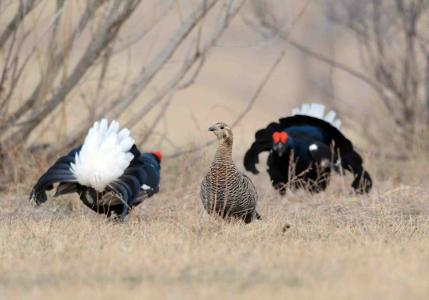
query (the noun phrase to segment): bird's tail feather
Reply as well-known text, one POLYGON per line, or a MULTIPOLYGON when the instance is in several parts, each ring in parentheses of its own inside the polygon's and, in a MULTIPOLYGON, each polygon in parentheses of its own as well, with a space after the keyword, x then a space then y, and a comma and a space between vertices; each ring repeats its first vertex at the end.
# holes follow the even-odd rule
POLYGON ((94 123, 93 127, 89 130, 81 150, 75 156, 75 162, 71 164, 70 170, 81 185, 90 186, 96 190, 101 192, 105 189, 107 185, 119 178, 124 172, 129 165, 134 156, 130 151, 135 141, 131 138, 129 130, 125 128, 120 130, 118 122, 112 121, 109 125, 108 120, 104 119, 94 123))
POLYGON ((336 116, 336 112, 332 110, 330 111, 325 115, 325 106, 322 104, 314 103, 310 103, 312 104, 304 104, 299 108, 294 108, 292 111, 292 115, 305 115, 320 119, 325 121, 329 123, 338 129, 340 129, 341 125, 341 120, 335 118, 336 116))

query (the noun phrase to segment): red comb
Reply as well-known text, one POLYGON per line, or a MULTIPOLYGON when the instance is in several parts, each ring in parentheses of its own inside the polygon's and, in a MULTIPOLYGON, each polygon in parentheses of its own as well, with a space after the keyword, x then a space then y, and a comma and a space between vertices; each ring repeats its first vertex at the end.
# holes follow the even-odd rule
POLYGON ((285 144, 287 140, 288 136, 286 132, 282 131, 284 132, 274 132, 272 136, 273 140, 274 143, 277 144, 280 142, 283 144, 285 144))
POLYGON ((272 136, 273 140, 274 143, 277 144, 280 142, 280 132, 274 132, 272 136))
POLYGON ((153 151, 149 153, 153 154, 159 161, 160 163, 162 160, 162 155, 160 151, 153 151))
POLYGON ((287 138, 288 138, 288 134, 284 131, 280 133, 280 141, 282 144, 286 144, 287 138))

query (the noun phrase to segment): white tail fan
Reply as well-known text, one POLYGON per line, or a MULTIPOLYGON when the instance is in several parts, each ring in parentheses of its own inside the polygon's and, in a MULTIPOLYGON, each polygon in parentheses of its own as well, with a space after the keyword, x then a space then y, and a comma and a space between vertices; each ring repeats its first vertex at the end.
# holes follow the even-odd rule
POLYGON ((119 123, 116 121, 111 121, 110 126, 105 118, 100 121, 96 121, 88 133, 81 149, 75 156, 75 163, 72 163, 70 169, 80 184, 86 186, 90 186, 100 192, 104 190, 108 184, 119 178, 124 172, 129 165, 134 156, 129 152, 135 141, 131 138, 129 130, 125 128, 119 131, 119 123))
POLYGON ((324 113, 325 111, 325 107, 323 104, 313 103, 311 104, 303 104, 300 109, 299 107, 292 110, 292 115, 305 115, 320 119, 325 121, 329 123, 338 129, 340 129, 341 125, 341 121, 339 119, 335 119, 336 115, 336 112, 332 110, 327 113, 325 117, 324 113))

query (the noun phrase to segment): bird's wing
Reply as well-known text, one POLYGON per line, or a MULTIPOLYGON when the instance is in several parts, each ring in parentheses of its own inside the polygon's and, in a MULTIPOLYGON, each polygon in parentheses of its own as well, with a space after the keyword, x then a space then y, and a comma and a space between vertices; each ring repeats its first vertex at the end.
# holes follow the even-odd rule
POLYGON ((251 146, 247 151, 244 157, 244 165, 246 170, 251 172, 254 174, 258 174, 259 172, 256 167, 256 164, 259 163, 259 155, 261 152, 268 151, 272 148, 272 133, 276 131, 281 130, 280 124, 276 123, 271 123, 264 129, 258 130, 255 135, 255 140, 251 146))
POLYGON ((131 162, 129 167, 125 171, 123 175, 109 185, 108 190, 112 190, 119 195, 124 203, 130 207, 141 202, 141 193, 144 193, 144 198, 150 197, 158 191, 160 177, 159 176, 159 164, 157 163, 152 164, 145 156, 147 154, 139 154, 134 152, 135 157, 131 162))
POLYGON ((247 184, 249 191, 251 194, 255 199, 256 202, 257 196, 257 191, 255 186, 251 179, 245 174, 240 172, 241 176, 242 174, 243 179, 247 184))
POLYGON ((279 120, 280 127, 284 130, 296 126, 312 126, 322 129, 325 138, 325 142, 328 144, 334 143, 336 150, 340 152, 339 154, 341 155, 348 152, 353 150, 353 146, 350 140, 347 139, 338 129, 328 122, 321 119, 309 116, 303 115, 296 115, 284 118, 279 120))
POLYGON ((372 180, 370 175, 363 167, 363 161, 361 157, 357 152, 353 150, 346 153, 341 158, 341 164, 343 168, 349 171, 354 175, 354 179, 352 183, 352 187, 354 188, 357 193, 367 193, 371 190, 372 186, 372 180))
POLYGON ((75 154, 80 150, 80 146, 71 151, 66 155, 58 159, 39 179, 34 186, 31 193, 29 198, 31 202, 35 205, 39 205, 47 200, 46 190, 52 190, 54 183, 73 183, 78 181, 71 171, 70 168, 71 163, 73 163, 75 159, 75 154))
POLYGON ((330 147, 323 143, 316 141, 313 142, 309 144, 308 151, 310 156, 314 161, 319 162, 326 160, 330 162, 331 161, 333 157, 332 152, 330 147))
POLYGON ((295 126, 304 126, 308 125, 320 128, 323 132, 326 140, 325 141, 328 145, 332 146, 334 150, 333 157, 335 159, 340 159, 342 167, 352 173, 355 178, 351 186, 358 192, 369 192, 372 186, 372 181, 368 172, 363 169, 363 161, 361 157, 354 148, 352 142, 345 137, 335 125, 327 121, 311 116, 298 114, 290 117, 283 118, 279 120, 280 127, 286 129, 295 126))

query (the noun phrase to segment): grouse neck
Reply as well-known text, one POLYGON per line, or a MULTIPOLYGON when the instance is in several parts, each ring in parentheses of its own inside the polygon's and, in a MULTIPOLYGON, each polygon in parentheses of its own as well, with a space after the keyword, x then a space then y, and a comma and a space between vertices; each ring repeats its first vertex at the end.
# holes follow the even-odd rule
POLYGON ((232 162, 232 142, 222 140, 220 141, 219 141, 217 150, 215 156, 214 163, 231 162, 232 162))

